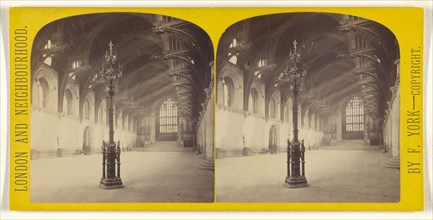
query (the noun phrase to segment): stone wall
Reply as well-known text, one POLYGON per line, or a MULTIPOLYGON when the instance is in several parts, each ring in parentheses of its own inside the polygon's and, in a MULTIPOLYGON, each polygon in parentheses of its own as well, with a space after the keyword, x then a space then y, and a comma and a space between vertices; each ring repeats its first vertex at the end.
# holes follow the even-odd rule
POLYGON ((398 157, 400 154, 400 97, 400 91, 398 87, 393 90, 393 98, 389 104, 391 108, 385 112, 387 113, 385 121, 383 128, 383 144, 385 149, 392 154, 393 157, 398 157))
POLYGON ((197 147, 201 153, 203 153, 207 159, 214 159, 214 97, 212 93, 211 93, 207 102, 206 103, 204 111, 203 111, 196 131, 196 135, 197 147))
MULTIPOLYGON (((293 137, 293 126, 286 121, 266 118, 260 115, 253 114, 246 112, 234 111, 219 105, 216 110, 216 129, 215 133, 216 137, 216 148, 217 158, 243 156, 266 153, 286 152, 287 140, 290 136, 291 141, 293 137), (270 136, 272 135, 271 129, 275 129, 275 134, 276 138, 275 142, 276 148, 276 152, 272 151, 270 136)), ((322 144, 322 140, 324 136, 322 132, 316 129, 310 128, 299 128, 299 141, 304 139, 305 143, 306 149, 318 149, 322 144)))
MULTIPOLYGON (((101 152, 102 140, 108 141, 108 124, 106 118, 106 114, 102 114, 104 106, 100 104, 106 102, 98 102, 99 106, 97 107, 93 91, 90 91, 80 102, 79 91, 79 86, 73 79, 68 81, 64 89, 59 92, 58 72, 47 65, 41 63, 36 69, 32 83, 31 122, 31 158, 63 156, 101 152), (72 91, 71 103, 68 111, 64 93, 67 88, 72 91), (87 112, 85 114, 83 104, 86 100, 88 104, 87 112), (41 82, 44 82, 44 86, 41 86, 41 82), (59 102, 60 99, 63 103, 59 102)), ((114 141, 120 141, 122 149, 132 148, 135 144, 137 139, 135 122, 129 119, 128 115, 117 114, 114 120, 116 122, 122 122, 122 118, 125 118, 123 123, 115 123, 114 141)))
POLYGON ((391 153, 392 157, 400 157, 400 89, 399 85, 400 79, 400 60, 395 61, 397 75, 396 80, 394 86, 390 88, 392 95, 391 100, 387 102, 388 108, 386 111, 385 119, 382 130, 383 130, 383 143, 385 150, 391 153))
MULTIPOLYGON (((57 156, 58 148, 62 152, 61 156, 73 155, 85 153, 97 153, 101 152, 102 140, 108 141, 108 125, 99 123, 93 121, 82 119, 76 117, 64 115, 60 113, 41 110, 39 109, 32 109, 31 116, 31 144, 32 158, 57 156), (85 145, 89 147, 90 152, 86 152, 85 145), (87 136, 88 144, 86 144, 85 136, 87 136)), ((115 128, 114 138, 115 142, 120 141, 121 147, 125 150, 134 146, 137 136, 135 132, 130 130, 115 128)))

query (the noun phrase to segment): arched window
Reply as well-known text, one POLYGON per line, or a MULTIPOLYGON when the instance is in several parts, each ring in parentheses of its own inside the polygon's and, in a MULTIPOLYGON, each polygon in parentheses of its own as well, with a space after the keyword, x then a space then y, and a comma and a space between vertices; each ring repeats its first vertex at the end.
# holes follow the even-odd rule
MULTIPOLYGON (((44 59, 45 58, 43 62, 44 63, 48 65, 49 66, 53 65, 52 64, 52 59, 53 55, 47 57, 47 54, 43 54, 44 59)), ((51 49, 53 46, 51 40, 48 40, 46 44, 44 45, 44 49, 51 49)))
POLYGON ((175 18, 168 16, 162 15, 161 20, 165 22, 165 23, 174 21, 175 19, 175 18))
MULTIPOLYGON (((98 122, 104 124, 106 124, 107 114, 107 106, 105 100, 104 100, 99 104, 98 113, 98 122)), ((117 119, 116 121, 116 127, 117 125, 117 119)))
POLYGON ((258 62, 258 67, 263 67, 267 65, 267 59, 260 59, 258 62))
POLYGON ((53 65, 52 64, 52 56, 48 56, 50 57, 45 58, 43 62, 44 63, 48 65, 49 66, 53 65))
POLYGON ((177 126, 178 122, 177 117, 177 107, 175 102, 170 98, 166 100, 165 100, 161 106, 160 105, 159 118, 159 127, 160 133, 176 133, 177 131, 177 126))
POLYGON ((90 106, 91 106, 89 100, 87 99, 85 99, 83 106, 83 110, 84 118, 90 120, 91 111, 90 106))
POLYGON ((269 103, 269 114, 271 118, 276 118, 276 106, 275 101, 272 97, 269 103))
POLYGON ((134 126, 133 123, 134 121, 132 117, 130 117, 128 125, 128 130, 132 131, 134 126))
POLYGON ((122 124, 120 126, 123 130, 125 126, 125 115, 123 113, 119 116, 122 118, 122 124))
POLYGON ((81 60, 75 60, 74 62, 73 60, 72 67, 74 69, 78 68, 82 66, 81 60))
POLYGON ((258 93, 256 89, 254 88, 252 88, 250 94, 250 106, 249 110, 254 113, 258 113, 258 93))
POLYGON ((48 40, 44 47, 44 49, 51 49, 52 48, 52 44, 51 40, 48 40))
POLYGON ((234 55, 229 59, 229 62, 235 65, 237 64, 237 57, 238 56, 234 55))
POLYGON ((231 43, 229 47, 231 48, 236 47, 238 46, 236 38, 234 38, 231 43))
POLYGON ((357 97, 353 97, 349 102, 346 107, 346 131, 363 131, 364 129, 364 111, 362 101, 357 97))
POLYGON ((315 114, 310 112, 309 116, 308 114, 309 119, 308 124, 308 128, 314 128, 315 122, 315 114))
POLYGON ((223 80, 223 102, 224 106, 229 107, 231 107, 233 103, 234 95, 234 86, 233 82, 229 77, 225 77, 223 80))
POLYGON ((302 115, 302 128, 309 128, 309 109, 307 108, 302 115))
POLYGON ((46 107, 47 109, 49 98, 49 88, 48 84, 46 80, 42 78, 40 78, 37 83, 37 98, 36 102, 38 106, 45 109, 46 107))
POLYGON ((123 117, 122 118, 123 114, 123 111, 119 111, 119 113, 117 115, 116 123, 116 127, 121 128, 122 126, 122 125, 123 121, 122 123, 123 117))
MULTIPOLYGON (((235 65, 237 64, 238 58, 238 54, 234 53, 236 54, 229 53, 228 56, 229 58, 230 56, 229 62, 235 65)), ((230 43, 229 48, 234 48, 238 46, 239 46, 239 44, 236 38, 233 38, 232 42, 230 43)))
POLYGON ((68 89, 66 89, 64 97, 63 112, 69 115, 72 115, 73 113, 73 97, 71 91, 68 89))
POLYGON ((126 115, 125 113, 123 123, 123 127, 121 128, 126 129, 128 128, 128 123, 129 121, 127 113, 126 115))
POLYGON ((285 112, 285 121, 289 122, 290 124, 292 116, 292 114, 291 116, 292 110, 292 105, 290 100, 288 100, 286 105, 285 112))

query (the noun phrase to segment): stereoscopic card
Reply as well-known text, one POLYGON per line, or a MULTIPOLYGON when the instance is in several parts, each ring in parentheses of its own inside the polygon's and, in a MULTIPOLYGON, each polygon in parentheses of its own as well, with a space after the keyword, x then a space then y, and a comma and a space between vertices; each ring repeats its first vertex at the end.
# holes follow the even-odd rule
POLYGON ((13 210, 423 210, 423 10, 419 8, 11 8, 10 13, 10 203, 13 210))

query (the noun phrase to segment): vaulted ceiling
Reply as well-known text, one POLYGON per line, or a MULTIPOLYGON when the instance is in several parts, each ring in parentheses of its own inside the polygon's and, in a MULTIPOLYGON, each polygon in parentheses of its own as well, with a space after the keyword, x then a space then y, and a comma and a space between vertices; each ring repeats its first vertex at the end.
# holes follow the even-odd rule
POLYGON ((205 88, 209 87, 211 80, 211 68, 210 64, 213 60, 213 50, 211 42, 207 34, 200 28, 188 22, 166 16, 136 13, 102 13, 70 17, 55 21, 47 25, 37 34, 32 51, 32 69, 43 63, 47 57, 52 56, 51 67, 59 73, 59 93, 61 98, 67 83, 74 81, 80 86, 80 98, 84 97, 90 92, 94 92, 97 99, 103 99, 106 95, 106 82, 96 79, 95 76, 99 71, 110 41, 112 41, 118 56, 118 61, 123 67, 123 76, 118 81, 115 99, 115 108, 119 110, 126 110, 140 112, 150 111, 152 103, 164 96, 169 95, 176 99, 181 116, 195 118, 202 109, 201 103, 207 98, 205 88), (46 48, 47 40, 51 41, 52 47, 46 48), (74 67, 74 62, 80 61, 79 67, 74 67))
MULTIPOLYGON (((255 17, 237 23, 226 30, 219 44, 217 59, 217 78, 222 65, 234 65, 242 70, 245 84, 244 94, 248 94, 254 80, 262 81, 266 88, 266 97, 270 97, 277 88, 281 91, 283 101, 290 96, 289 84, 278 79, 285 65, 289 53, 293 48, 293 40, 299 42, 298 48, 304 58, 307 70, 307 74, 302 80, 300 99, 302 103, 318 110, 319 115, 335 111, 336 107, 346 103, 348 98, 355 96, 362 98, 368 114, 381 117, 387 109, 386 103, 391 97, 390 87, 394 86, 397 76, 395 61, 399 58, 399 49, 397 41, 392 32, 382 25, 373 21, 348 15, 321 13, 287 13, 255 17), (237 62, 229 62, 233 56, 237 56, 237 62), (236 47, 231 46, 234 38, 238 42, 236 47), (261 60, 266 60, 265 65, 257 65, 261 60)), ((245 103, 243 107, 247 108, 249 104, 245 103)), ((247 103, 249 99, 244 99, 247 103)))

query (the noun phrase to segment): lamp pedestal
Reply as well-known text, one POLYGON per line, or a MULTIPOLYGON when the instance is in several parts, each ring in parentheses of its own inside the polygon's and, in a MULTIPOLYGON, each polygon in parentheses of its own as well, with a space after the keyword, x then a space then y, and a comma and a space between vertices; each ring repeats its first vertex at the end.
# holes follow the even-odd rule
POLYGON ((286 66, 280 76, 280 80, 290 81, 291 85, 291 89, 293 102, 292 104, 293 122, 293 145, 288 138, 287 143, 287 174, 284 185, 289 188, 293 188, 306 187, 308 186, 307 180, 305 176, 305 150, 304 141, 299 142, 298 135, 299 132, 298 127, 298 98, 300 83, 297 81, 306 74, 306 70, 304 67, 303 59, 301 55, 297 50, 297 44, 296 39, 293 43, 293 50, 294 51, 290 50, 289 57, 287 61, 286 66))
POLYGON ((120 141, 117 142, 117 146, 114 140, 114 114, 113 97, 115 93, 115 84, 116 80, 122 76, 122 68, 117 62, 117 56, 115 52, 113 52, 113 44, 111 41, 109 44, 110 50, 106 52, 105 56, 105 60, 99 73, 100 77, 105 79, 108 83, 108 111, 109 133, 109 140, 107 144, 104 140, 102 146, 102 154, 103 158, 102 163, 102 177, 100 183, 100 187, 104 189, 111 189, 122 188, 124 187, 122 181, 120 177, 120 156, 121 150, 120 145, 120 141))
POLYGON ((103 144, 103 176, 101 179, 100 183, 100 187, 104 189, 111 189, 122 188, 124 187, 122 181, 120 177, 120 146, 116 146, 114 142, 110 144, 105 144, 105 141, 103 144))
MULTIPOLYGON (((288 163, 287 169, 288 169, 287 175, 284 186, 291 188, 307 187, 308 186, 307 180, 305 176, 305 167, 304 154, 305 148, 302 142, 302 146, 301 147, 299 142, 293 144, 293 146, 288 146, 288 159, 287 163, 288 163)), ((287 142, 290 143, 290 141, 287 142)))

